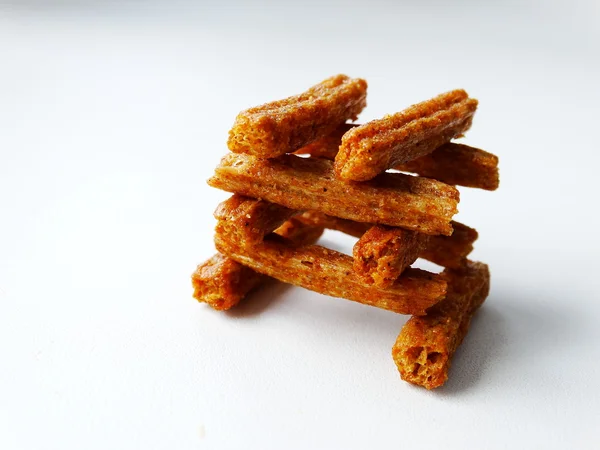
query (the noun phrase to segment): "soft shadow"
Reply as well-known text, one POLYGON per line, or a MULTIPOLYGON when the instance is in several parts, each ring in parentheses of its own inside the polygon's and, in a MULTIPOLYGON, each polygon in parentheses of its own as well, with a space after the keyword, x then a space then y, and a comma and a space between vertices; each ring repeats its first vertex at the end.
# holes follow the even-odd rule
POLYGON ((283 313, 292 321, 296 322, 294 326, 299 330, 303 330, 308 334, 312 334, 317 330, 339 328, 339 332, 332 334, 331 338, 335 340, 347 338, 347 334, 359 333, 367 335, 369 340, 374 342, 385 341, 386 353, 391 347, 405 322, 410 316, 399 314, 393 312, 341 298, 332 297, 295 287, 292 292, 286 293, 284 300, 288 306, 283 313))
MULTIPOLYGON (((462 395, 481 383, 500 383, 497 374, 505 373, 507 367, 514 367, 515 371, 522 365, 530 364, 531 348, 535 349, 536 354, 551 354, 564 350, 564 346, 579 346, 586 333, 577 326, 582 323, 581 311, 571 308, 557 308, 558 301, 549 301, 551 296, 564 297, 568 294, 557 292, 542 292, 538 290, 513 289, 493 290, 490 296, 473 318, 468 334, 454 356, 447 383, 429 394, 441 397, 462 395)), ((301 317, 307 328, 330 326, 334 322, 348 322, 349 326, 369 329, 374 341, 387 340, 391 334, 396 335, 408 317, 364 305, 349 305, 347 300, 334 299, 314 293, 308 296, 305 292, 301 299, 286 294, 293 286, 277 282, 272 282, 254 291, 235 308, 226 312, 229 317, 239 319, 251 318, 282 301, 296 302, 300 301, 304 304, 296 310, 297 319, 301 317)), ((424 389, 413 385, 413 389, 424 389)))
POLYGON ((540 307, 539 298, 528 297, 526 293, 521 295, 517 292, 505 290, 498 292, 493 292, 472 320, 470 330, 454 356, 447 383, 434 392, 444 395, 456 395, 486 380, 486 373, 492 374, 495 368, 511 365, 518 369, 519 364, 525 364, 531 355, 527 349, 535 348, 537 353, 557 351, 559 345, 574 345, 570 342, 577 339, 577 333, 569 324, 575 322, 567 318, 574 311, 566 310, 558 310, 552 306, 540 307))
POLYGON ((226 315, 232 318, 249 318, 260 314, 269 307, 274 304, 283 300, 284 296, 283 294, 293 286, 272 280, 249 293, 237 306, 225 312, 226 315))
POLYGON ((470 329, 462 344, 455 353, 449 373, 449 378, 445 385, 437 390, 441 393, 452 395, 472 387, 483 377, 493 358, 499 358, 503 352, 507 351, 506 324, 505 313, 491 305, 484 305, 473 318, 470 329))

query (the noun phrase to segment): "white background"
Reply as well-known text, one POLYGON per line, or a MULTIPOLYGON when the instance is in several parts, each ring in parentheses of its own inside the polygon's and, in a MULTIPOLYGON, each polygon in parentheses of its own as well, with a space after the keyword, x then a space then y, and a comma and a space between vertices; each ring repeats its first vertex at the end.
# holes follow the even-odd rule
MULTIPOLYGON (((598 263, 600 248, 597 186, 600 106, 600 9, 597 2, 391 2, 205 3, 168 3, 14 2, 0 6, 0 449, 36 449, 529 448, 597 448, 600 417, 600 309, 598 263), (238 110, 299 92, 336 72, 368 79, 370 103, 360 120, 377 117, 459 86, 481 101, 466 142, 500 155, 502 187, 496 192, 462 189, 459 219, 481 232, 472 258, 490 263, 494 288, 455 359, 448 385, 431 393, 400 381, 390 350, 407 317, 281 285, 257 292, 233 312, 221 314, 193 300, 189 277, 196 265, 212 254, 213 209, 227 194, 209 188, 205 182, 226 150, 226 134, 238 110)), ((323 244, 348 252, 353 240, 328 232, 323 244)))

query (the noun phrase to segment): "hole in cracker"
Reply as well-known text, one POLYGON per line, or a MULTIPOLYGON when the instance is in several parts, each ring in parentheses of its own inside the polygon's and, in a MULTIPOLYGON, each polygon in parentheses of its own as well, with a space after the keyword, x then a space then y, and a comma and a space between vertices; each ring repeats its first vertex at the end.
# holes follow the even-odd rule
POLYGON ((421 366, 420 364, 416 363, 412 372, 413 377, 418 375, 418 372, 421 366))
POLYGON ((440 359, 442 355, 438 352, 432 352, 427 355, 427 361, 433 364, 436 364, 440 359))

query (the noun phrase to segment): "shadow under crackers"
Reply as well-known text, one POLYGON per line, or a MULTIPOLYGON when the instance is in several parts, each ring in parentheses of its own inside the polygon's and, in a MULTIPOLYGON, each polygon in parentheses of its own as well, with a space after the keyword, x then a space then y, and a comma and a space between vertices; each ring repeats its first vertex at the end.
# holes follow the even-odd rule
MULTIPOLYGON (((482 307, 473 318, 469 332, 454 356, 447 383, 442 387, 433 392, 446 396, 453 396, 471 388, 480 382, 484 382, 487 373, 493 373, 495 367, 519 367, 531 358, 531 349, 535 349, 536 353, 558 352, 560 345, 577 345, 585 336, 573 325, 581 322, 572 316, 576 312, 572 310, 558 310, 548 304, 540 305, 540 298, 544 298, 544 294, 539 292, 530 294, 509 290, 493 291, 482 307)), ((564 295, 554 291, 546 295, 564 295)))
POLYGON ((233 318, 250 318, 260 314, 270 307, 284 299, 284 293, 294 286, 272 280, 250 292, 240 303, 230 310, 225 311, 226 315, 233 318))
MULTIPOLYGON (((478 384, 486 382, 486 376, 491 376, 501 367, 519 367, 522 363, 527 365, 532 353, 526 349, 534 348, 538 353, 558 352, 561 346, 577 345, 587 338, 580 326, 585 319, 581 317, 582 312, 572 308, 558 310, 554 305, 561 302, 546 302, 542 300, 554 296, 567 299, 569 294, 561 292, 541 292, 535 289, 520 289, 514 287, 492 289, 490 296, 472 319, 469 332, 454 356, 447 383, 429 394, 442 397, 462 395, 478 384)), ((375 336, 374 341, 388 339, 391 334, 395 336, 390 342, 390 349, 402 326, 409 317, 361 305, 350 305, 347 300, 333 299, 314 293, 314 299, 305 297, 301 300, 306 303, 306 314, 312 318, 305 323, 307 328, 328 326, 333 319, 342 317, 352 325, 371 329, 375 336)), ((273 281, 255 290, 235 308, 225 312, 229 317, 243 319, 251 318, 282 301, 299 301, 289 292, 294 286, 273 281)), ((425 391, 420 387, 410 385, 406 387, 425 391)))
POLYGON ((490 365, 494 365, 492 359, 501 359, 504 352, 508 351, 508 341, 506 337, 506 313, 494 306, 484 304, 473 318, 471 324, 470 329, 462 344, 455 353, 449 373, 449 378, 445 385, 437 391, 444 395, 454 395, 473 386, 483 378, 490 365))
POLYGON ((228 317, 238 319, 250 319, 267 312, 276 309, 284 302, 289 303, 294 312, 289 316, 289 320, 299 321, 301 327, 306 328, 306 332, 311 333, 314 328, 330 328, 334 322, 339 326, 340 322, 347 323, 349 327, 358 327, 369 330, 375 341, 378 335, 389 340, 391 334, 392 342, 410 316, 403 315, 338 298, 334 298, 314 292, 304 290, 298 287, 272 280, 272 281, 254 290, 235 307, 224 312, 228 317))
MULTIPOLYGON (((313 292, 309 296, 303 295, 301 299, 291 298, 286 301, 306 303, 295 308, 296 317, 300 316, 304 318, 298 326, 305 329, 307 333, 311 333, 316 329, 339 327, 339 333, 334 334, 332 339, 344 339, 348 332, 353 333, 357 331, 366 332, 372 342, 384 341, 393 343, 401 328, 410 316, 403 315, 344 299, 331 297, 313 292)), ((388 349, 386 344, 386 349, 391 355, 391 343, 388 349)))

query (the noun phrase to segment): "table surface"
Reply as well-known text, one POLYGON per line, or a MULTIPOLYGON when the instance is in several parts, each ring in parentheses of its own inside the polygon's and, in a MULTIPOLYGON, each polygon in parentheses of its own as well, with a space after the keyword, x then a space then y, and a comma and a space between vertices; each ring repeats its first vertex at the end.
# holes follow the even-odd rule
MULTIPOLYGON (((102 5, 91 2, 62 2, 58 7, 30 1, 0 9, 0 449, 111 449, 450 448, 594 448, 600 416, 600 375, 599 220, 597 189, 600 56, 600 12, 596 2, 523 2, 497 6, 468 0, 446 4, 379 1, 358 6, 347 3, 200 3, 195 7, 157 2, 102 5), (369 120, 459 86, 481 101, 474 124, 465 141, 500 156, 501 188, 493 192, 462 188, 459 220, 480 230, 473 257, 491 265, 492 291, 455 359, 447 385, 432 392, 401 382, 390 349, 407 317, 279 284, 259 291, 230 313, 217 312, 191 299, 190 273, 213 252, 213 209, 227 196, 204 183, 226 150, 226 134, 239 110, 299 92, 336 72, 368 79, 369 103, 360 120, 369 120)), ((327 231, 322 244, 350 253, 353 240, 327 231)))

